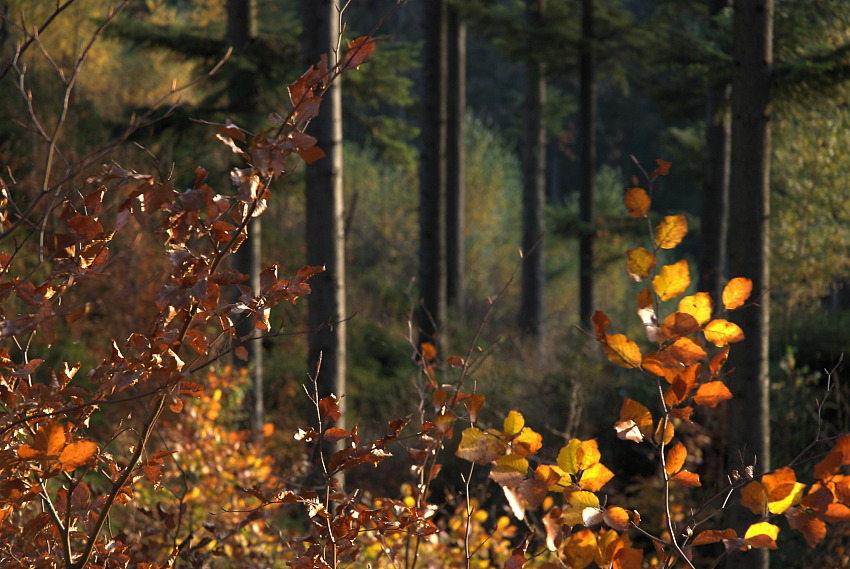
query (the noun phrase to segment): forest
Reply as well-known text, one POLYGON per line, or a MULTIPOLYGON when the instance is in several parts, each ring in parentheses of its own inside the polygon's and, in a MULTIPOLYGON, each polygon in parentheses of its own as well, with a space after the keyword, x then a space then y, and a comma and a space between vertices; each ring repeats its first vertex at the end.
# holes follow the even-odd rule
POLYGON ((433 569, 850 568, 850 391, 844 382, 850 328, 850 5, 844 0, 0 0, 0 569, 340 568, 433 569))

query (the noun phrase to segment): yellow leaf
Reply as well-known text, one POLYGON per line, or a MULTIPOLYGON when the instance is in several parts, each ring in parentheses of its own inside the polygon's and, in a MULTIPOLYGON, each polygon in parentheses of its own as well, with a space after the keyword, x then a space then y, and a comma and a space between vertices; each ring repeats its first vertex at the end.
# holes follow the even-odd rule
POLYGON ((584 470, 589 468, 593 465, 598 463, 601 457, 601 454, 598 449, 598 445, 596 439, 591 439, 589 440, 582 441, 576 451, 576 457, 577 465, 579 470, 584 470))
POLYGON ((718 347, 722 347, 728 344, 740 341, 744 339, 744 334, 740 327, 735 324, 724 319, 715 319, 708 323, 704 329, 705 339, 718 347))
POLYGON ((567 474, 573 474, 577 473, 579 469, 577 455, 577 451, 581 444, 579 440, 574 438, 569 441, 567 445, 561 448, 557 457, 556 461, 559 467, 567 474))
POLYGON ((643 247, 634 249, 626 250, 627 264, 627 269, 630 277, 638 283, 644 278, 650 277, 650 271, 656 266, 656 259, 654 255, 643 247))
POLYGON ((528 461, 520 456, 515 454, 509 454, 498 457, 495 461, 496 466, 506 468, 516 472, 524 476, 528 470, 528 461))
POLYGON ((682 214, 670 216, 665 216, 664 220, 656 227, 655 241, 658 246, 663 249, 672 249, 682 241, 688 230, 688 224, 686 216, 682 214))
POLYGON ((652 281, 653 287, 656 293, 662 301, 667 301, 677 296, 685 291, 690 284, 690 277, 687 260, 682 260, 674 264, 662 267, 660 273, 654 277, 652 281))
POLYGON ((524 417, 518 412, 512 409, 508 414, 504 421, 503 430, 507 435, 512 436, 519 434, 524 427, 525 423, 524 417))
POLYGON ((582 474, 578 485, 585 490, 596 491, 600 490, 604 485, 614 477, 614 473, 600 463, 596 463, 585 470, 582 474))
POLYGON ((778 526, 765 522, 760 522, 750 526, 747 530, 744 537, 748 544, 755 548, 761 548, 778 549, 775 541, 778 536, 779 530, 778 526))
MULTIPOLYGON (((592 531, 585 529, 574 533, 569 537, 563 549, 571 568, 578 569, 584 569, 592 563, 596 555, 597 547, 596 537, 592 531)), ((578 523, 582 523, 581 519, 578 523)))
POLYGON ((724 288, 722 295, 722 299, 725 310, 731 310, 736 309, 742 306, 750 296, 752 289, 752 280, 742 277, 738 277, 730 280, 724 288))
POLYGON ((651 204, 650 198, 646 191, 641 188, 628 188, 624 196, 624 204, 629 214, 633 217, 644 217, 646 216, 651 204))
POLYGON ((496 460, 498 457, 504 455, 508 445, 497 436, 491 433, 482 431, 474 426, 463 430, 461 441, 455 454, 459 457, 466 460, 484 465, 496 460))
POLYGON ((714 407, 719 403, 725 400, 732 398, 732 395, 728 388, 720 381, 711 381, 700 385, 694 398, 694 402, 699 405, 710 407, 714 407))
POLYGON ((542 447, 542 436, 526 426, 511 442, 511 447, 514 453, 523 456, 529 456, 537 452, 542 447))
POLYGON ((677 311, 689 314, 695 318, 701 326, 711 319, 713 305, 710 295, 704 292, 697 292, 699 293, 682 298, 679 303, 677 311))
POLYGON ((609 360, 614 363, 626 368, 635 368, 640 367, 642 360, 642 355, 638 346, 622 334, 606 334, 603 347, 609 360))

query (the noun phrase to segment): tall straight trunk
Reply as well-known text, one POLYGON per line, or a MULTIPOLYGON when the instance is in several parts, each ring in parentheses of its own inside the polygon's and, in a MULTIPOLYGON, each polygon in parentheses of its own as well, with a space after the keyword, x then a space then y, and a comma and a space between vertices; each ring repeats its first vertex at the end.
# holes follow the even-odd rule
MULTIPOLYGON (((719 301, 725 281, 726 243, 728 228, 729 186, 729 167, 731 143, 731 115, 729 111, 730 85, 708 85, 706 97, 705 170, 702 196, 703 200, 701 218, 701 248, 698 290, 710 293, 718 309, 722 306, 719 301)), ((731 5, 731 0, 709 0, 710 26, 717 27, 714 18, 725 8, 731 5)))
POLYGON ((446 252, 447 262, 446 289, 447 303, 462 315, 465 299, 464 281, 465 261, 464 233, 465 229, 464 214, 465 201, 464 170, 465 150, 464 145, 466 97, 466 25, 461 20, 455 7, 450 7, 448 12, 447 45, 448 69, 447 94, 447 135, 446 223, 446 252))
POLYGON ((586 325, 590 323, 594 308, 594 257, 593 250, 595 231, 594 224, 594 181, 596 166, 596 100, 594 38, 594 0, 582 0, 582 38, 580 54, 580 120, 581 142, 580 232, 579 245, 579 283, 580 287, 579 311, 580 323, 586 325))
MULTIPOLYGON (((522 206, 522 249, 523 253, 521 305, 519 319, 520 332, 524 337, 536 340, 539 347, 544 347, 545 272, 543 235, 545 230, 544 217, 546 160, 545 104, 547 88, 544 63, 530 61, 526 66, 522 168, 523 191, 522 206)), ((526 17, 531 30, 542 27, 546 0, 526 0, 526 17)))
MULTIPOLYGON (((308 298, 308 369, 311 374, 318 372, 318 396, 323 397, 333 394, 341 396, 345 390, 347 373, 345 278, 345 243, 344 239, 341 86, 338 78, 325 93, 319 115, 311 121, 307 132, 317 139, 317 145, 327 156, 305 167, 306 181, 306 226, 307 264, 315 266, 325 266, 325 271, 311 278, 310 283, 312 291, 308 298)), ((301 13, 304 31, 302 40, 304 67, 316 64, 324 54, 328 54, 329 64, 333 64, 333 51, 336 47, 339 35, 339 12, 336 0, 301 0, 301 13)), ((335 426, 345 428, 345 407, 343 398, 339 404, 342 416, 335 426)))
MULTIPOLYGON (((750 305, 732 313, 735 321, 744 332, 746 345, 730 351, 728 366, 733 372, 730 376, 730 388, 734 396, 728 407, 728 468, 741 470, 741 456, 746 467, 756 460, 755 473, 766 472, 770 467, 768 344, 769 336, 769 178, 771 145, 770 134, 770 86, 772 62, 772 34, 773 0, 735 0, 732 96, 732 147, 730 185, 734 192, 731 203, 728 249, 730 275, 748 277, 753 281, 753 294, 750 305)), ((769 560, 765 549, 730 557, 730 567, 767 568, 769 560)), ((748 524, 743 508, 738 508, 739 518, 733 522, 740 532, 748 524)))
MULTIPOLYGON (((255 76, 248 65, 249 49, 251 41, 256 37, 256 9, 255 0, 227 0, 227 41, 234 53, 234 64, 229 67, 227 78, 227 87, 229 111, 245 115, 256 112, 258 96, 258 88, 255 76)), ((256 333, 250 320, 237 325, 237 332, 240 338, 248 339, 244 347, 248 353, 248 363, 252 387, 248 410, 250 426, 255 436, 260 436, 264 422, 263 371, 263 355, 261 343, 256 340, 256 333)), ((261 226, 259 218, 255 218, 248 224, 248 238, 236 252, 233 260, 235 270, 250 275, 249 284, 254 292, 259 292, 260 286, 259 277, 261 270, 261 226)), ((238 360, 238 366, 246 363, 238 360)))
POLYGON ((422 83, 429 96, 422 97, 421 118, 421 150, 419 180, 420 186, 419 219, 420 223, 419 288, 420 301, 416 311, 416 325, 419 331, 420 342, 431 342, 437 349, 439 355, 443 350, 446 319, 446 153, 447 137, 447 2, 443 0, 429 0, 421 5, 424 40, 422 55, 422 83))

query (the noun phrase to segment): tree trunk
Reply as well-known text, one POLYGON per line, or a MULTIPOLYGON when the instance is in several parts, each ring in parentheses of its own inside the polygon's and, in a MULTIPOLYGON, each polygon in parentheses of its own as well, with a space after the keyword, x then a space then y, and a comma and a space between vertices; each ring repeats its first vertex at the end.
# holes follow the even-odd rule
POLYGON ((580 109, 581 155, 580 222, 579 256, 580 312, 579 316, 581 325, 589 325, 594 309, 594 258, 593 249, 595 232, 593 207, 594 197, 594 180, 596 167, 596 111, 594 35, 594 0, 582 0, 582 38, 580 54, 580 109))
MULTIPOLYGON (((701 221, 701 248, 698 290, 710 293, 715 302, 716 313, 722 308, 720 301, 722 290, 725 282, 726 244, 728 226, 730 138, 731 134, 731 116, 728 109, 730 89, 727 85, 709 85, 706 96, 705 170, 703 187, 701 221)), ((712 18, 718 15, 723 9, 731 4, 731 0, 709 0, 709 11, 712 18)), ((713 18, 709 24, 716 29, 716 24, 713 18)))
MULTIPOLYGON (((325 93, 319 115, 311 121, 307 132, 318 139, 317 146, 325 152, 325 157, 305 167, 306 181, 306 226, 307 264, 314 266, 325 266, 325 271, 311 278, 310 283, 312 291, 308 298, 308 369, 310 374, 318 373, 318 396, 324 397, 334 394, 342 397, 346 387, 347 357, 346 343, 345 260, 342 171, 343 165, 342 136, 341 88, 338 78, 325 93)), ((337 2, 333 0, 301 0, 301 12, 304 32, 302 40, 304 67, 316 64, 323 54, 328 54, 329 65, 335 63, 333 51, 336 47, 339 35, 339 14, 337 2)), ((343 398, 339 404, 342 416, 335 426, 345 428, 345 403, 343 398)))
MULTIPOLYGON (((730 388, 734 396, 728 405, 729 429, 728 468, 739 470, 757 460, 755 473, 765 472, 770 467, 768 346, 769 332, 769 243, 770 87, 772 60, 772 32, 773 0, 735 0, 732 99, 732 147, 730 185, 735 194, 731 204, 728 249, 730 275, 748 277, 754 282, 751 304, 732 313, 735 321, 742 329, 746 338, 744 347, 731 350, 728 365, 730 371, 730 388)), ((730 557, 730 567, 764 568, 768 566, 767 549, 730 557)), ((742 508, 736 508, 740 517, 733 522, 740 533, 750 521, 742 508)))
MULTIPOLYGON (((522 215, 523 234, 522 241, 523 260, 522 269, 522 293, 519 322, 520 332, 524 337, 536 340, 538 346, 542 348, 544 344, 545 270, 544 257, 544 207, 545 203, 546 143, 545 118, 546 87, 545 68, 543 63, 532 61, 526 64, 526 69, 522 166, 523 192, 522 215)), ((526 13, 529 26, 532 31, 543 26, 543 14, 545 10, 545 0, 526 0, 526 13)))
POLYGON ((447 161, 446 248, 447 264, 446 289, 447 303, 462 317, 465 303, 464 278, 465 267, 464 234, 465 229, 464 216, 465 199, 464 172, 465 149, 464 144, 464 121, 466 102, 466 25, 461 21, 456 8, 452 7, 448 12, 448 37, 447 128, 447 161))
MULTIPOLYGON (((227 0, 227 42, 234 52, 234 63, 228 68, 227 87, 229 112, 246 115, 257 111, 258 88, 255 76, 247 64, 248 50, 251 42, 256 36, 256 8, 254 0, 227 0)), ((262 343, 255 339, 257 335, 250 320, 246 320, 237 326, 238 337, 248 340, 244 345, 248 353, 248 361, 235 360, 237 365, 248 365, 252 383, 251 397, 248 398, 248 411, 250 426, 256 438, 261 436, 264 418, 262 343)), ((249 285, 256 294, 260 288, 259 277, 261 270, 261 226, 259 218, 254 218, 248 225, 248 238, 234 254, 233 262, 235 270, 250 275, 249 285)))
POLYGON ((424 41, 422 56, 422 85, 427 88, 428 96, 422 97, 421 117, 420 200, 419 214, 420 222, 419 285, 420 300, 416 312, 416 325, 418 329, 420 342, 431 342, 437 349, 437 353, 443 355, 446 315, 446 214, 447 74, 447 4, 445 0, 430 0, 422 4, 424 41))

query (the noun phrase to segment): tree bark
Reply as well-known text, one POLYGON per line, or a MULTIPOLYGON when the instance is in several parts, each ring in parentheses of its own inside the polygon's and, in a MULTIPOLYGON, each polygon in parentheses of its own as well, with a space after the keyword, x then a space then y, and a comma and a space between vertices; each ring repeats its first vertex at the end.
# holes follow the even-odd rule
POLYGON ((448 13, 448 38, 447 125, 446 134, 447 138, 446 223, 447 288, 446 293, 448 304, 462 317, 465 303, 464 276, 465 267, 464 218, 465 196, 464 173, 465 150, 464 145, 466 98, 466 25, 460 18, 456 8, 450 7, 448 13))
MULTIPOLYGON (((317 145, 327 156, 305 167, 306 181, 306 226, 307 264, 314 266, 325 266, 325 271, 311 278, 310 283, 312 291, 308 298, 308 370, 310 374, 318 373, 318 394, 320 398, 333 394, 341 398, 345 390, 347 369, 346 328, 346 287, 344 227, 341 86, 338 78, 324 94, 319 115, 311 121, 307 131, 318 140, 317 145)), ((301 0, 301 12, 304 32, 302 40, 304 67, 316 64, 323 54, 328 54, 329 65, 335 63, 334 55, 339 35, 339 12, 336 0, 301 0)), ((335 426, 345 428, 345 403, 343 398, 339 403, 342 416, 335 426)))
MULTIPOLYGON (((768 345, 769 335, 769 178, 771 145, 770 132, 770 86, 772 62, 772 34, 773 0, 735 0, 732 96, 732 150, 730 176, 730 186, 735 193, 731 202, 728 250, 730 275, 748 277, 754 282, 751 304, 732 313, 734 320, 744 330, 746 344, 740 349, 731 349, 728 365, 730 371, 730 388, 734 396, 728 407, 728 468, 738 470, 756 461, 755 473, 768 471, 770 464, 768 345)), ((764 568, 768 566, 767 549, 731 556, 729 567, 764 568)), ((738 508, 739 518, 732 523, 741 532, 751 520, 745 521, 743 508, 738 508)))
MULTIPOLYGON (((544 346, 545 270, 544 243, 543 239, 545 228, 544 219, 546 156, 545 108, 547 88, 544 63, 530 61, 526 66, 522 168, 523 190, 522 217, 523 232, 522 241, 523 260, 522 269, 522 293, 519 320, 520 332, 523 337, 536 340, 539 347, 544 346)), ((526 14, 529 26, 532 31, 543 26, 543 16, 545 9, 545 0, 526 0, 526 14)))
POLYGON ((589 325, 594 309, 594 257, 593 250, 595 231, 594 224, 594 180, 596 168, 596 106, 594 34, 594 0, 582 0, 582 38, 580 54, 580 110, 581 156, 580 221, 579 255, 580 321, 581 325, 589 325))
POLYGON ((437 349, 437 353, 442 356, 445 339, 446 309, 446 173, 447 87, 447 4, 445 0, 430 0, 422 5, 422 15, 424 38, 422 57, 422 84, 427 90, 427 96, 422 97, 421 117, 420 198, 419 304, 416 311, 416 325, 418 329, 420 342, 431 342, 437 349))
MULTIPOLYGON (((227 0, 227 43, 233 48, 234 58, 233 64, 228 68, 227 87, 229 111, 245 115, 256 112, 259 93, 255 75, 247 66, 250 44, 256 36, 256 8, 254 0, 227 0)), ((246 320, 237 326, 237 333, 239 337, 247 340, 244 346, 249 354, 247 362, 236 359, 236 364, 242 366, 247 364, 252 382, 251 396, 248 401, 249 424, 256 438, 261 435, 264 422, 263 369, 263 356, 261 343, 255 339, 257 335, 250 320, 246 320)), ((260 288, 259 276, 261 271, 261 223, 258 217, 248 223, 248 238, 234 254, 233 262, 235 270, 250 276, 249 285, 256 294, 260 288)))
MULTIPOLYGON (((731 115, 729 111, 730 85, 708 85, 706 98, 705 168, 702 197, 701 226, 701 248, 698 290, 710 293, 715 302, 716 313, 722 308, 720 300, 725 281, 726 243, 728 228, 730 140, 731 136, 731 115)), ((731 0, 709 0, 710 26, 717 27, 714 19, 723 9, 731 4, 731 0)))

